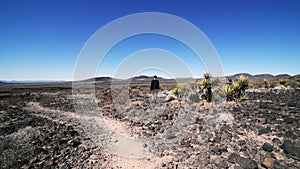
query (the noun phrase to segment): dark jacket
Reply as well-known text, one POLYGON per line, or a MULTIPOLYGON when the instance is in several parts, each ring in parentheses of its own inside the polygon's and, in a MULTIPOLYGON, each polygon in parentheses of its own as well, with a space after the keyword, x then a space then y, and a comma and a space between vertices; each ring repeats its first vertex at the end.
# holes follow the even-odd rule
POLYGON ((156 89, 160 89, 159 85, 159 81, 155 79, 154 78, 151 82, 151 86, 150 89, 151 91, 156 89))

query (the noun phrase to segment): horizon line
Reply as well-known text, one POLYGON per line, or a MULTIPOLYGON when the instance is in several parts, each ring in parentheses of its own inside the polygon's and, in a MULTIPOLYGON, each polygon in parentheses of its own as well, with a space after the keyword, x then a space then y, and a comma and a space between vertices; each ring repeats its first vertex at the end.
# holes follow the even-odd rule
MULTIPOLYGON (((75 80, 73 79, 0 79, 0 82, 5 83, 29 83, 34 82, 38 83, 53 82, 72 82, 75 80)), ((225 75, 222 77, 235 76, 241 74, 245 74, 253 76, 264 75, 270 75, 275 77, 277 76, 284 75, 293 77, 294 76, 300 75, 300 73, 292 75, 287 73, 274 74, 268 73, 250 74, 252 73, 236 73, 234 74, 229 75, 225 75)), ((123 78, 115 78, 111 76, 107 75, 102 75, 100 76, 91 77, 79 80, 77 81, 91 80, 89 79, 98 78, 109 78, 119 80, 124 80, 132 78, 144 76, 148 78, 152 78, 154 76, 144 75, 135 76, 123 78)), ((196 79, 203 78, 202 76, 200 77, 182 77, 170 78, 168 77, 158 76, 158 78, 169 79, 176 79, 189 78, 196 79)))

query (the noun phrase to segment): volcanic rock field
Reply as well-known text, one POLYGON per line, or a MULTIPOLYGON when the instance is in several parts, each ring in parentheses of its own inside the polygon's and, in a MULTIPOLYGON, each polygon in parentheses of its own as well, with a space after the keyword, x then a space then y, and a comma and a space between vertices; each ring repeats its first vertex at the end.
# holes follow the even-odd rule
POLYGON ((159 93, 157 102, 152 102, 148 86, 139 86, 135 84, 128 89, 120 88, 113 89, 106 86, 96 85, 95 91, 75 90, 69 81, 60 83, 16 84, 0 83, 0 168, 111 168, 115 169, 122 168, 139 168, 194 169, 215 168, 248 169, 262 168, 277 169, 297 169, 300 165, 300 89, 281 87, 267 89, 263 88, 251 88, 246 91, 246 100, 242 102, 218 102, 209 103, 203 100, 197 101, 187 101, 183 99, 165 99, 172 94, 171 90, 176 84, 162 82, 163 90, 159 93), (90 95, 91 91, 95 95, 90 95))

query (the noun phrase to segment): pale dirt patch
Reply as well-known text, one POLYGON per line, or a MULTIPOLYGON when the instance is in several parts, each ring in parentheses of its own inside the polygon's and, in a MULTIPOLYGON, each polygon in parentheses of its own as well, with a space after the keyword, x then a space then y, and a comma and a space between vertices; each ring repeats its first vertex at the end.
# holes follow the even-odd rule
POLYGON ((113 159, 111 166, 108 167, 112 167, 114 169, 120 169, 118 168, 127 169, 157 169, 162 168, 162 164, 164 163, 167 164, 170 160, 171 162, 172 158, 168 156, 162 157, 143 158, 129 158, 117 156, 114 156, 113 159))

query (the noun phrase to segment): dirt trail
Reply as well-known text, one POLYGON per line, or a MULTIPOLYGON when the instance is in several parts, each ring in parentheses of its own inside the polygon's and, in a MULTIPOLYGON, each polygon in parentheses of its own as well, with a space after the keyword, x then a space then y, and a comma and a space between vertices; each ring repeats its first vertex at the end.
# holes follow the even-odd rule
POLYGON ((108 167, 117 168, 128 169, 137 168, 150 169, 156 166, 160 169, 161 164, 165 162, 166 163, 171 160, 171 157, 166 156, 164 157, 158 157, 149 152, 144 142, 131 132, 130 127, 123 122, 105 117, 86 116, 77 114, 72 112, 66 112, 58 110, 54 110, 49 108, 43 107, 37 102, 29 102, 25 109, 36 112, 36 116, 37 116, 58 122, 67 122, 71 119, 76 119, 80 121, 80 123, 84 123, 84 129, 92 131, 101 131, 93 133, 98 136, 92 139, 102 145, 103 140, 105 140, 107 145, 106 152, 111 155, 112 153, 112 161, 108 167))
POLYGON ((161 166, 163 163, 167 163, 173 159, 170 157, 154 157, 147 159, 143 158, 139 159, 133 158, 129 158, 118 156, 114 156, 112 162, 114 163, 111 167, 115 168, 130 169, 146 169, 161 168, 161 166))

